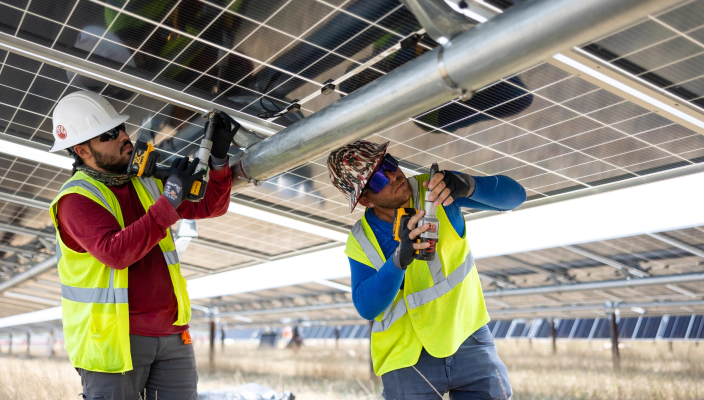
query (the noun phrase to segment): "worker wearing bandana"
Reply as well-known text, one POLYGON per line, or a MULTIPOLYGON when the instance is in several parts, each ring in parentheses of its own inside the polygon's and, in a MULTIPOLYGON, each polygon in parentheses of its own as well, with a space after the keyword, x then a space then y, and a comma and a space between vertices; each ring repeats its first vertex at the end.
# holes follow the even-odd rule
POLYGON ((430 181, 428 173, 406 178, 395 159, 385 151, 389 145, 358 141, 329 153, 328 164, 331 181, 349 200, 351 213, 358 203, 366 207, 363 217, 354 226, 348 238, 346 250, 351 268, 353 302, 361 316, 373 321, 371 337, 372 360, 375 373, 382 377, 385 399, 435 399, 448 391, 452 399, 508 399, 512 394, 506 368, 499 358, 490 332, 486 326, 490 319, 485 305, 478 273, 466 235, 466 229, 461 207, 499 211, 511 210, 525 201, 526 195, 522 186, 507 176, 490 176, 482 177, 441 170, 430 181), (429 228, 428 224, 416 227, 423 215, 427 190, 435 205, 439 227, 435 258, 432 262, 415 259, 415 251, 429 247, 429 243, 421 243, 415 240, 429 228), (392 234, 395 209, 414 207, 418 212, 401 230, 399 243, 392 234))

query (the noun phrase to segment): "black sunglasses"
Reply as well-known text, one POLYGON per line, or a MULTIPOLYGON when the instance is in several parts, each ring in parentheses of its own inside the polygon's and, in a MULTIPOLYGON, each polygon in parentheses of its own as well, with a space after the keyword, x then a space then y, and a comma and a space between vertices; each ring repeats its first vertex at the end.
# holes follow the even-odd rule
POLYGON ((99 136, 101 142, 111 141, 117 139, 118 136, 120 131, 125 131, 125 127, 124 122, 116 127, 109 130, 103 133, 99 136))

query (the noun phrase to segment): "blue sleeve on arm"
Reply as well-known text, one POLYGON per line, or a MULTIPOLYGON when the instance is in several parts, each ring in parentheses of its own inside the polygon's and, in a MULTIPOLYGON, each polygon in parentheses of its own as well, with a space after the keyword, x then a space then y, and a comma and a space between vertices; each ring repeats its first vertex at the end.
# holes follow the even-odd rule
POLYGON ((470 208, 488 211, 506 211, 517 207, 525 201, 526 197, 525 189, 516 181, 508 177, 499 175, 500 176, 474 176, 476 187, 472 196, 455 199, 452 205, 445 208, 446 214, 457 234, 461 237, 464 235, 464 217, 461 211, 461 207, 470 208))
POLYGON ((360 316, 368 320, 372 320, 382 313, 393 301, 398 292, 404 276, 405 271, 397 269, 390 257, 378 272, 373 268, 350 258, 349 259, 351 269, 352 291, 353 303, 360 316))
POLYGON ((476 188, 471 197, 467 198, 460 198, 455 200, 454 204, 463 207, 483 210, 500 211, 506 211, 514 209, 523 203, 526 199, 526 193, 524 188, 517 182, 509 177, 501 175, 495 176, 474 176, 476 188))

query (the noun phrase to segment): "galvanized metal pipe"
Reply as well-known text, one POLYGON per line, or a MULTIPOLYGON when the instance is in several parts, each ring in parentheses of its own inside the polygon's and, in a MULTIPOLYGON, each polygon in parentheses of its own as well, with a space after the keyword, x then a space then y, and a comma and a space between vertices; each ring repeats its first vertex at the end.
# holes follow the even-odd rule
POLYGON ((498 298, 505 297, 534 295, 556 293, 572 292, 596 290, 619 289, 634 287, 700 282, 704 280, 704 273, 694 273, 692 274, 687 274, 660 276, 644 278, 620 280, 581 283, 545 286, 491 291, 484 292, 484 297, 498 298))
POLYGON ((274 135, 252 146, 233 166, 234 175, 233 188, 243 187, 249 180, 263 181, 307 161, 326 155, 330 151, 343 145, 368 136, 442 104, 456 97, 447 86, 448 79, 467 93, 471 93, 502 78, 532 66, 559 52, 598 38, 639 21, 651 14, 677 4, 680 0, 561 0, 539 1, 534 0, 522 3, 489 21, 454 38, 451 45, 431 51, 274 135), (437 58, 442 49, 442 58, 437 58), (443 77, 441 70, 448 74, 443 77))
POLYGON ((5 291, 47 271, 54 267, 57 263, 57 256, 51 256, 51 257, 35 265, 29 269, 15 276, 4 282, 0 283, 0 293, 5 291))

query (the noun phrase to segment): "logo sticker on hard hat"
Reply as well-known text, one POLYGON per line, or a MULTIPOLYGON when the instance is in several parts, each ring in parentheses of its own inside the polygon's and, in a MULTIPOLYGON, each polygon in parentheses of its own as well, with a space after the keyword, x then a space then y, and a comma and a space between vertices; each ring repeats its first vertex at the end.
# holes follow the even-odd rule
POLYGON ((56 133, 59 139, 66 139, 67 137, 67 132, 65 128, 61 125, 57 125, 56 129, 56 133))

